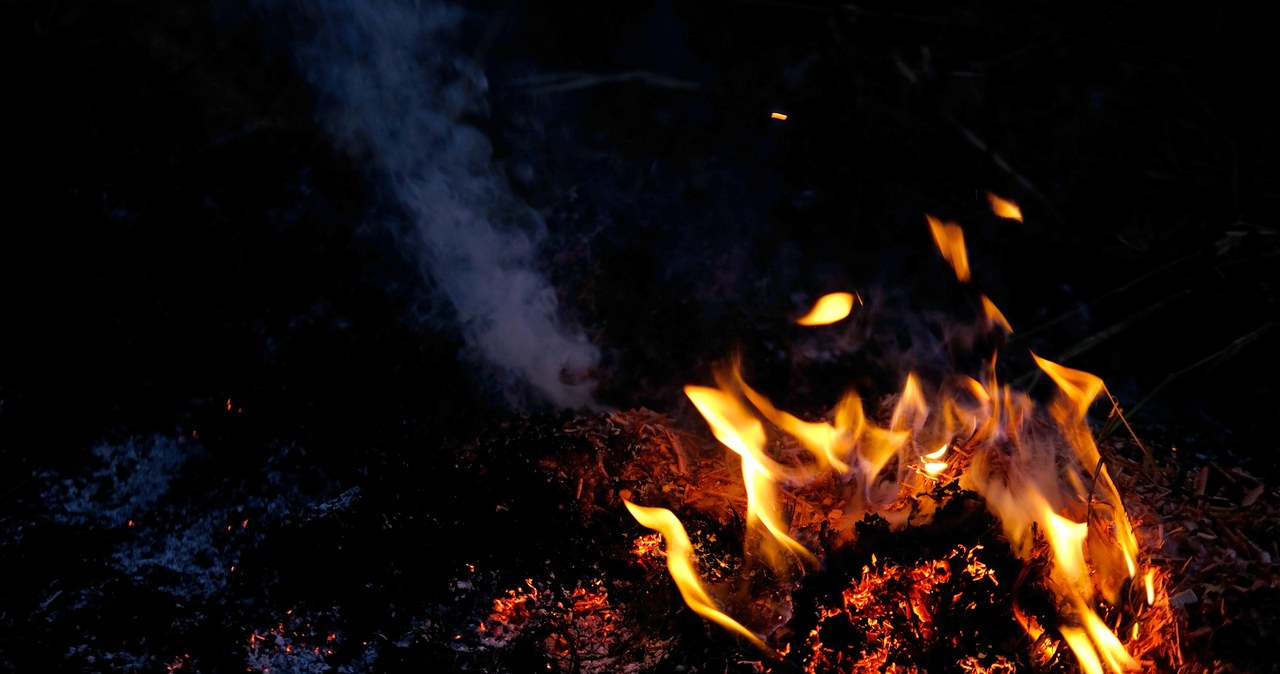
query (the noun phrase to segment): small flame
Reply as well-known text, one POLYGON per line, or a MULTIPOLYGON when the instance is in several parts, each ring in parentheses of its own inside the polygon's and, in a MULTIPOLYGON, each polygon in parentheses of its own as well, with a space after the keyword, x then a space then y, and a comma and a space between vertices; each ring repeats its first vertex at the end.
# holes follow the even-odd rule
POLYGON ((917 431, 922 427, 929 412, 928 405, 922 391, 919 379, 915 373, 909 373, 907 377, 899 400, 892 413, 890 424, 890 429, 917 431))
POLYGON ((933 452, 923 455, 922 469, 931 477, 936 477, 944 471, 948 466, 946 462, 941 460, 949 448, 949 444, 944 444, 941 448, 933 452))
POLYGON ((662 534, 666 541, 668 569, 684 600, 696 613, 741 635, 763 650, 771 651, 758 636, 717 608, 708 592, 704 588, 694 567, 693 558, 693 546, 682 524, 671 511, 664 508, 640 506, 624 500, 625 506, 639 523, 662 534))
POLYGON ((1082 612, 1086 628, 1098 654, 1113 673, 1119 674, 1123 672, 1137 670, 1139 666, 1135 659, 1129 654, 1114 632, 1091 610, 1082 612))
POLYGON ((962 229, 955 222, 944 222, 930 215, 925 216, 938 249, 944 258, 954 269, 958 279, 963 282, 968 282, 971 278, 962 229))
POLYGON ((1002 327, 1006 333, 1010 334, 1014 333, 1012 327, 1003 314, 994 303, 985 294, 980 297, 984 314, 990 324, 1002 327))
POLYGON ((1144 576, 1144 582, 1148 604, 1149 605, 1153 606, 1155 602, 1154 575, 1154 569, 1149 569, 1144 576))
POLYGON ((784 113, 775 111, 776 112, 771 112, 770 117, 775 120, 784 121, 788 120, 788 116, 784 113))
POLYGON ((935 461, 928 461, 921 465, 925 471, 930 477, 935 477, 942 473, 949 465, 945 462, 935 461))
POLYGON ((1059 423, 1071 422, 1076 423, 1083 421, 1089 407, 1103 389, 1103 381, 1090 373, 1065 367, 1042 358, 1033 353, 1036 364, 1057 383, 1068 404, 1064 411, 1071 415, 1065 419, 1058 419, 1059 423))
POLYGON ((818 299, 812 308, 807 314, 796 321, 797 324, 805 326, 818 326, 831 324, 846 318, 851 312, 857 298, 856 294, 845 292, 838 292, 825 295, 818 299))
POLYGON ((994 214, 999 217, 1023 222, 1023 216, 1020 208, 1016 203, 989 192, 987 192, 988 201, 994 214))

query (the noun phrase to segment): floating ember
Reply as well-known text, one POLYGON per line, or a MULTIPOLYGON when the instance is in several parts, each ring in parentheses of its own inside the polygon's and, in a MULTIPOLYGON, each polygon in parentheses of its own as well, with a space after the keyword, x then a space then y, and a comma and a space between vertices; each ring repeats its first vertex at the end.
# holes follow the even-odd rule
MULTIPOLYGON (((779 409, 748 383, 736 358, 716 372, 716 386, 687 386, 684 392, 740 467, 741 494, 725 490, 732 511, 744 504, 744 570, 755 596, 724 592, 718 601, 699 575, 695 550, 677 515, 667 508, 625 503, 637 521, 665 537, 670 572, 685 601, 695 612, 755 644, 771 662, 801 663, 806 672, 925 671, 947 666, 974 672, 1015 671, 1022 662, 1044 672, 1078 668, 1089 674, 1140 670, 1137 654, 1144 619, 1154 606, 1168 603, 1155 569, 1147 568, 1117 487, 1089 428, 1087 412, 1105 388, 1101 378, 1031 355, 1058 390, 1046 406, 997 379, 994 352, 979 375, 953 374, 932 382, 908 372, 900 393, 878 412, 869 414, 860 395, 850 390, 824 419, 807 420, 779 409), (905 554, 889 532, 931 552, 925 556, 905 554), (784 596, 765 610, 758 609, 762 596, 784 596), (980 500, 987 514, 979 518, 971 504, 980 500), (812 613, 795 608, 803 595, 812 613), (868 548, 869 531, 883 549, 868 548), (1019 625, 1013 640, 1001 629, 1019 625)), ((926 217, 938 249, 961 282, 970 282, 968 258, 960 225, 926 217)), ((850 315, 855 293, 823 296, 799 325, 826 326, 850 315)), ((1012 332, 1008 321, 990 299, 981 294, 980 330, 1012 332)), ((990 195, 997 216, 1021 218, 1015 204, 990 195)))

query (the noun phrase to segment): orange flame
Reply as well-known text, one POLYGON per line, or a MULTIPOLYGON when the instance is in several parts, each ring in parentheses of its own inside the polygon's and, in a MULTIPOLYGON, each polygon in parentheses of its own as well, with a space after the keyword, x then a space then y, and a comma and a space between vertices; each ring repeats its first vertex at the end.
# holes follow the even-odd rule
POLYGON ((1036 362, 1059 386, 1059 396, 1051 403, 1050 412, 1059 425, 1068 443, 1075 452, 1082 468, 1091 472, 1091 488, 1077 487, 1087 493, 1077 495, 1083 500, 1093 493, 1103 507, 1090 507, 1098 518, 1109 518, 1110 522, 1091 529, 1090 555, 1099 574, 1095 582, 1109 602, 1118 602, 1120 590, 1126 578, 1133 578, 1137 572, 1136 560, 1138 545, 1117 490, 1101 457, 1086 422, 1087 409, 1104 388, 1102 380, 1089 373, 1064 367, 1032 354, 1036 362))
POLYGON ((848 403, 857 407, 837 414, 837 424, 804 421, 793 415, 777 409, 768 399, 747 385, 741 376, 739 367, 735 366, 731 373, 733 384, 738 387, 757 410, 769 421, 794 437, 809 451, 819 463, 819 467, 830 466, 841 473, 847 473, 850 468, 846 459, 864 423, 860 402, 855 398, 848 403))
POLYGON ((812 554, 802 545, 787 534, 777 502, 775 483, 788 475, 789 471, 764 453, 765 435, 763 425, 734 395, 721 390, 689 385, 684 388, 686 394, 706 420, 718 440, 741 457, 743 478, 748 498, 747 509, 747 526, 761 525, 784 548, 806 559, 812 559, 812 554))
POLYGON ((1020 207, 1016 203, 998 196, 991 192, 987 192, 988 201, 993 212, 998 217, 1015 220, 1019 222, 1024 221, 1020 207))
POLYGON ((844 292, 837 292, 825 295, 818 299, 808 313, 796 321, 797 324, 805 326, 818 326, 831 324, 846 318, 851 312, 857 298, 856 294, 844 292))
POLYGON ((742 636, 764 651, 771 651, 761 638, 717 608, 713 600, 702 584, 693 564, 693 546, 682 524, 672 512, 664 508, 640 506, 624 500, 624 504, 632 515, 641 525, 661 533, 665 539, 669 571, 687 605, 698 614, 742 636))
POLYGON ((1013 334, 1013 329, 1003 314, 994 303, 986 295, 982 295, 980 299, 982 304, 984 314, 990 324, 1002 327, 1006 333, 1013 334))
POLYGON ((963 232, 959 226, 952 222, 943 222, 930 215, 925 216, 938 249, 944 258, 954 269, 958 279, 963 282, 967 282, 971 279, 966 248, 964 243, 963 232))
POLYGON ((923 470, 931 477, 935 477, 942 473, 948 466, 946 462, 942 460, 948 449, 948 445, 943 445, 939 450, 926 454, 922 457, 923 461, 922 466, 923 470))

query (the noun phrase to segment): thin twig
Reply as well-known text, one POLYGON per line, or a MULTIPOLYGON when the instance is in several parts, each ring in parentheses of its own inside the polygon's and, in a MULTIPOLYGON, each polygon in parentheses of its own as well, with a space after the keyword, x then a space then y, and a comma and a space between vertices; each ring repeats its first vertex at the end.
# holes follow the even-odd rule
POLYGON ((1021 330, 1010 338, 1009 343, 1012 345, 1024 340, 1085 310, 1098 304, 1102 301, 1123 292, 1152 277, 1184 262, 1200 257, 1203 253, 1198 251, 1172 260, 1148 272, 1137 277, 1125 284, 1117 287, 1095 298, 1084 305, 1026 330, 1021 330))
POLYGON ((1104 384, 1103 389, 1112 404, 1112 414, 1099 436, 1098 440, 1105 439, 1114 429, 1116 420, 1123 424, 1128 431, 1133 441, 1138 445, 1144 456, 1143 469, 1149 472, 1155 467, 1153 454, 1140 439, 1125 417, 1118 401, 1104 384))
MULTIPOLYGON (((1055 362, 1064 363, 1096 347, 1103 342, 1135 325, 1148 316, 1176 300, 1190 293, 1188 289, 1147 307, 1122 321, 1092 335, 1079 342, 1059 355, 1055 362)), ((1022 388, 1028 388, 1037 382, 1041 373, 1039 368, 1021 375, 1015 382, 1022 388)))
MULTIPOLYGON (((1170 374, 1149 393, 1130 409, 1129 416, 1132 417, 1160 392, 1183 376, 1204 366, 1216 364, 1234 355, 1251 343, 1255 341, 1272 328, 1276 326, 1277 321, 1272 321, 1237 339, 1222 349, 1182 369, 1170 374)), ((1114 420, 1104 428, 1103 437, 1115 430, 1109 426, 1114 425, 1114 420)))
POLYGON ((1059 362, 1065 362, 1095 348, 1096 346, 1133 326, 1152 314, 1178 299, 1190 294, 1190 290, 1189 289, 1168 297, 1133 314, 1124 320, 1088 337, 1062 353, 1059 357, 1059 362))
POLYGON ((504 88, 523 90, 534 95, 541 95, 564 92, 618 83, 637 82, 652 86, 684 90, 697 90, 701 88, 696 82, 679 79, 645 71, 630 71, 609 75, 576 72, 560 73, 544 77, 528 78, 510 83, 504 88))

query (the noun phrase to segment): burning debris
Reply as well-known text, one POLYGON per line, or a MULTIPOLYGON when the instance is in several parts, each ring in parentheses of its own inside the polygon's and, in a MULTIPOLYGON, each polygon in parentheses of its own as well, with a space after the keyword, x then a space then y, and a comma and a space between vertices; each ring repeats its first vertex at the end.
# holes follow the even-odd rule
MULTIPOLYGON (((740 460, 749 560, 766 565, 780 586, 798 587, 806 573, 822 567, 830 574, 832 552, 857 543, 856 526, 871 517, 883 520, 895 531, 931 525, 948 486, 980 496, 1002 532, 1005 545, 1025 567, 1014 586, 1026 584, 1026 571, 1037 570, 1032 582, 1049 595, 1038 616, 1015 601, 1002 602, 1026 632, 1027 653, 1042 668, 1069 649, 1081 669, 1089 674, 1138 670, 1141 666, 1125 643, 1140 635, 1140 615, 1129 611, 1125 595, 1143 569, 1148 608, 1157 602, 1153 569, 1140 568, 1140 549, 1119 493, 1086 422, 1089 408, 1104 389, 1101 378, 1032 355, 1037 366, 1057 385, 1058 393, 1045 408, 997 379, 994 353, 980 379, 962 374, 928 385, 912 372, 885 418, 868 417, 858 393, 848 393, 834 408, 831 421, 807 421, 779 409, 746 382, 736 360, 717 374, 717 387, 687 386, 685 392, 716 438, 740 460), (826 515, 799 512, 822 502, 826 515)), ((954 558, 964 554, 971 582, 998 579, 962 545, 940 558, 883 566, 878 574, 867 572, 843 592, 840 605, 818 607, 820 618, 804 645, 807 671, 881 671, 888 666, 914 671, 919 664, 899 658, 931 649, 937 637, 936 613, 956 611, 936 598, 942 592, 968 608, 980 603, 944 586, 952 582, 954 558), (823 644, 827 620, 836 620, 860 638, 823 644)), ((712 600, 694 567, 693 548, 678 517, 667 508, 639 506, 628 500, 626 506, 639 523, 662 534, 667 542, 668 568, 684 599, 695 612, 743 637, 776 660, 784 661, 791 644, 778 651, 771 643, 787 621, 746 627, 712 600)), ((961 227, 927 216, 936 245, 962 283, 971 278, 961 227)), ((799 324, 826 326, 850 314, 854 294, 825 295, 799 324)), ((1010 329, 994 303, 981 296, 988 327, 1010 329)), ((1012 665, 1011 659, 984 661, 969 660, 971 671, 999 671, 1012 665)), ((1007 218, 1016 214, 1013 206, 992 196, 992 206, 1007 218)), ((959 634, 953 629, 943 638, 956 645, 959 634)))
MULTIPOLYGON (((567 450, 540 463, 541 473, 593 538, 565 543, 583 554, 577 563, 549 562, 528 578, 509 584, 475 573, 468 582, 474 608, 452 622, 472 626, 455 634, 454 648, 488 671, 650 671, 720 662, 730 671, 870 672, 874 671, 1073 672, 1082 669, 1077 652, 1091 646, 1100 623, 1121 642, 1137 667, 1147 671, 1175 670, 1180 662, 1175 621, 1166 588, 1168 566, 1154 565, 1126 583, 1116 604, 1095 601, 1097 621, 1086 622, 1061 597, 1055 574, 1059 553, 1037 525, 1026 540, 1026 555, 1018 555, 983 497, 954 479, 930 481, 901 512, 867 513, 855 521, 842 511, 850 505, 831 495, 832 482, 783 492, 777 501, 795 540, 824 555, 816 565, 782 548, 777 568, 761 553, 762 537, 747 533, 748 491, 722 448, 662 415, 641 409, 575 420, 554 431, 537 418, 507 430, 515 443, 555 443, 567 450), (629 509, 661 531, 637 531, 620 515, 628 502, 656 504, 629 509), (592 601, 579 611, 574 594, 592 601)), ((951 470, 960 471, 973 460, 954 447, 946 455, 951 470)), ((1140 549, 1151 550, 1154 527, 1138 526, 1140 549)), ((793 443, 778 444, 796 456, 809 454, 793 443)))
POLYGON ((256 3, 165 3, 145 12, 130 3, 21 3, 7 24, 21 99, 17 197, 55 227, 9 227, 10 288, 68 287, 69 293, 12 292, 1 404, 5 433, 0 565, 8 582, 0 610, 0 671, 456 672, 1251 671, 1264 671, 1280 605, 1275 479, 1265 471, 1267 377, 1239 389, 1191 388, 1187 410, 1239 408, 1233 437, 1159 443, 1160 454, 1094 433, 1084 419, 1107 390, 1069 359, 1162 306, 1176 340, 1114 349, 1138 386, 1166 362, 1217 364, 1274 326, 1274 183, 1262 153, 1273 128, 1218 92, 1265 41, 1235 39, 1232 11, 1172 42, 1130 5, 1097 22, 1041 9, 962 7, 903 13, 797 3, 670 3, 565 16, 552 2, 465 7, 394 0, 303 8, 256 3), (942 343, 970 350, 953 373, 922 366, 847 376, 883 354, 850 355, 887 297, 847 278, 879 258, 899 262, 880 279, 915 278, 914 240, 934 236, 961 287, 967 343, 952 339, 950 319, 882 331, 921 354, 942 343), (964 246, 969 214, 933 200, 959 175, 1013 186, 1055 222, 1042 228, 1006 197, 986 193, 1006 269, 1071 264, 1011 293, 976 293, 988 252, 964 246), (1021 353, 993 352, 1034 309, 1053 315, 1069 305, 1125 320, 1015 378, 1021 353), (818 391, 779 380, 753 352, 715 372, 701 363, 753 329, 791 375, 830 364, 818 391), (610 402, 626 411, 509 417, 498 399, 468 388, 481 380, 507 384, 510 405, 610 402), (1230 333, 1213 358, 1168 346, 1230 333), (1113 293, 1133 273, 1146 283, 1117 305, 1080 301, 1113 293), (937 206, 918 230, 901 226, 905 203, 937 206), (1036 304, 1005 317, 1004 297, 1036 304), (835 292, 793 313, 815 287, 835 292), (1174 324, 1197 303, 1197 330, 1174 324), (701 383, 673 402, 685 375, 701 383))

